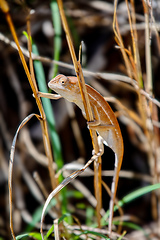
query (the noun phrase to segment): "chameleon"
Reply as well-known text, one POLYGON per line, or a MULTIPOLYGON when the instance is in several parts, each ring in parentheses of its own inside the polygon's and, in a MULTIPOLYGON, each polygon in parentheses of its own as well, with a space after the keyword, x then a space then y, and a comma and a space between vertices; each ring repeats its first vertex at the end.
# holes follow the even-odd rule
MULTIPOLYGON (((110 106, 103 97, 102 95, 89 85, 85 84, 89 98, 90 103, 93 115, 95 121, 88 123, 89 128, 96 130, 103 140, 103 143, 113 150, 115 154, 114 174, 111 187, 111 198, 109 206, 110 211, 109 222, 109 231, 111 234, 112 228, 113 213, 116 195, 119 177, 119 173, 121 168, 123 158, 124 148, 123 140, 120 128, 116 117, 113 111, 110 106)), ((77 77, 70 76, 66 76, 61 74, 59 74, 48 83, 49 88, 55 91, 59 95, 67 100, 76 104, 81 110, 84 117, 86 118, 86 116, 82 99, 80 92, 78 81, 77 77)))

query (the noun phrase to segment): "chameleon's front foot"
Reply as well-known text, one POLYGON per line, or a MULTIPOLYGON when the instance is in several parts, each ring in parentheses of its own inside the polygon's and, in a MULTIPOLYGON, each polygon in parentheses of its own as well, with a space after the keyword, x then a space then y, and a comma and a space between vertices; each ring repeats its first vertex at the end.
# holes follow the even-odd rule
POLYGON ((37 96, 40 97, 42 97, 56 100, 62 98, 62 96, 58 94, 52 94, 48 93, 38 92, 37 96))

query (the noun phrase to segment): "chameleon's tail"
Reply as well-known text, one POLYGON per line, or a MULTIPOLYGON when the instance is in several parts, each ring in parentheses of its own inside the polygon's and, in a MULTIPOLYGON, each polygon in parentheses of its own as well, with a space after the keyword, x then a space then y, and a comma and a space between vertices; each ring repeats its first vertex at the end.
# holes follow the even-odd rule
POLYGON ((111 197, 109 209, 110 210, 109 223, 109 234, 111 234, 112 230, 112 225, 113 217, 114 207, 116 195, 118 183, 119 176, 119 172, 121 167, 118 163, 120 162, 116 154, 115 155, 115 163, 114 174, 111 187, 111 197))

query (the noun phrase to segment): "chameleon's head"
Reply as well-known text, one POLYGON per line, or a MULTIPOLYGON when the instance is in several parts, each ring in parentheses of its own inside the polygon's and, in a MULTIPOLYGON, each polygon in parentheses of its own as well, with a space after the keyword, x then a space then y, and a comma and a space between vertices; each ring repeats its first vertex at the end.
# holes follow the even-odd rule
POLYGON ((79 89, 78 82, 76 77, 67 77, 61 74, 59 75, 58 75, 54 78, 48 83, 49 88, 50 88, 63 97, 69 101, 74 102, 77 97, 76 95, 79 91, 79 89))

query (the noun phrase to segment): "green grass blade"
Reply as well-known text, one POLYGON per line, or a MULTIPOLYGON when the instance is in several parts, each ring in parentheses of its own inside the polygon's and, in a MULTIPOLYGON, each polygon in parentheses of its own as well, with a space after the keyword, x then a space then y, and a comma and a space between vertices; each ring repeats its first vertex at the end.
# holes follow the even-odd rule
MULTIPOLYGON (((123 227, 124 226, 125 226, 134 230, 140 230, 144 232, 143 229, 143 228, 136 224, 131 222, 123 222, 121 223, 123 227)), ((120 221, 113 221, 114 225, 119 225, 120 223, 120 221)))
POLYGON ((85 231, 78 235, 79 236, 83 235, 84 234, 91 234, 102 238, 108 240, 109 240, 111 239, 102 234, 97 232, 91 231, 85 230, 87 231, 85 231))
MULTIPOLYGON (((134 191, 131 193, 122 198, 123 199, 119 201, 118 204, 121 207, 130 202, 150 192, 160 188, 160 183, 158 183, 156 184, 147 186, 134 191)), ((106 220, 109 216, 110 212, 109 209, 103 217, 102 220, 102 225, 106 225, 106 220)), ((115 206, 114 209, 115 212, 118 208, 118 206, 115 206)))
POLYGON ((40 233, 34 232, 30 232, 32 233, 27 233, 19 235, 16 237, 16 240, 19 240, 23 238, 30 237, 31 237, 37 240, 41 240, 42 238, 40 233))
MULTIPOLYGON (((62 154, 60 142, 59 137, 57 134, 55 127, 55 123, 54 116, 51 103, 49 99, 45 98, 42 98, 42 101, 48 124, 51 141, 54 152, 54 159, 57 164, 58 168, 58 169, 62 168, 63 164, 62 154)), ((42 64, 40 61, 36 60, 34 62, 34 66, 37 80, 39 89, 42 92, 48 92, 47 86, 46 85, 45 76, 42 64)), ((36 45, 33 42, 32 49, 33 53, 39 55, 39 53, 36 45)))
MULTIPOLYGON (((44 98, 42 98, 42 102, 46 116, 47 121, 48 125, 51 142, 53 150, 54 159, 58 167, 58 169, 61 169, 62 168, 64 164, 63 160, 62 155, 60 140, 55 128, 55 123, 54 116, 50 99, 44 98)), ((37 80, 39 89, 42 92, 48 92, 48 90, 46 85, 45 76, 42 64, 40 61, 36 60, 34 62, 34 66, 37 80)), ((67 208, 66 188, 65 188, 61 190, 62 198, 62 212, 65 213, 67 208)), ((37 55, 39 55, 39 53, 37 47, 33 41, 32 47, 32 51, 37 55)), ((63 181, 63 177, 61 174, 59 177, 59 181, 61 182, 63 181)))
POLYGON ((126 234, 126 232, 125 230, 122 234, 117 240, 121 240, 126 234))
MULTIPOLYGON (((48 231, 46 235, 45 236, 47 239, 49 237, 54 230, 54 223, 48 231)), ((72 215, 69 213, 67 213, 65 214, 58 219, 58 225, 61 221, 65 220, 63 219, 72 215)))
MULTIPOLYGON (((62 32, 61 21, 58 7, 57 2, 56 0, 51 0, 50 6, 51 6, 52 19, 54 30, 54 60, 57 60, 58 61, 60 57, 61 45, 61 34, 62 32)), ((57 75, 58 71, 58 65, 56 64, 54 64, 53 73, 53 77, 55 77, 57 75)))
MULTIPOLYGON (((31 232, 37 223, 40 222, 42 212, 43 208, 43 206, 39 206, 34 212, 32 215, 32 220, 28 225, 25 231, 26 232, 31 232)), ((54 198, 53 198, 50 203, 47 209, 47 211, 53 207, 55 207, 57 203, 57 200, 54 198)))
MULTIPOLYGON (((143 228, 136 224, 131 222, 123 222, 121 223, 123 227, 124 226, 125 226, 133 230, 142 231, 144 235, 148 240, 149 238, 149 237, 147 233, 143 228)), ((115 225, 119 225, 120 221, 113 221, 114 226, 115 225)))
POLYGON ((37 208, 32 216, 32 220, 28 225, 25 232, 29 232, 32 231, 32 230, 35 226, 40 220, 41 219, 41 215, 43 207, 44 206, 41 206, 37 208))
POLYGON ((93 207, 87 207, 86 212, 86 225, 89 226, 92 224, 95 213, 95 209, 94 211, 93 207))

